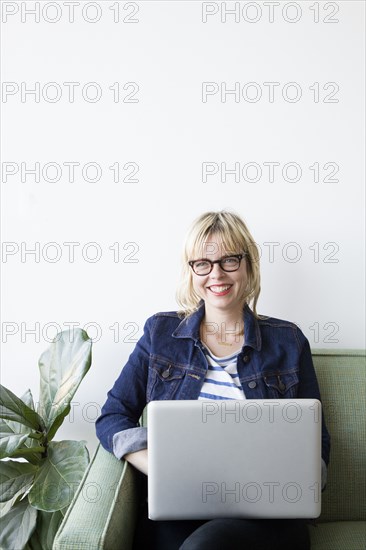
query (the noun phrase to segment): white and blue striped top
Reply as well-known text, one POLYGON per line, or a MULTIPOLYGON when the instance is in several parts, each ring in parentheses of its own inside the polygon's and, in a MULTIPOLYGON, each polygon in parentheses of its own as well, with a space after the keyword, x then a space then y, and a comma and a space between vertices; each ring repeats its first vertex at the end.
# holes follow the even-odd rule
POLYGON ((211 399, 215 400, 226 399, 246 399, 245 395, 242 388, 237 370, 237 358, 240 352, 240 349, 234 353, 224 357, 216 357, 205 345, 205 354, 208 364, 208 370, 198 399, 204 400, 211 399))

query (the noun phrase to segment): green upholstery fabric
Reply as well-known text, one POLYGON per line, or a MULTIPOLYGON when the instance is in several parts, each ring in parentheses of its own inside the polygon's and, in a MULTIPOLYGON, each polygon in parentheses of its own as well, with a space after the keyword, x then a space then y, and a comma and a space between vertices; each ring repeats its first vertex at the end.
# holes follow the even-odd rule
POLYGON ((137 507, 138 503, 140 474, 125 461, 120 461, 99 445, 60 527, 53 545, 53 550, 88 550, 97 549, 130 550, 137 517, 137 507))
POLYGON ((314 527, 310 526, 309 528, 311 540, 311 550, 365 550, 366 546, 366 521, 346 521, 348 522, 339 521, 335 522, 322 523, 314 527))
POLYGON ((318 352, 313 350, 313 358, 322 397, 323 407, 328 429, 331 437, 331 449, 327 488, 322 495, 322 513, 319 521, 345 521, 366 519, 366 490, 365 486, 366 454, 366 406, 365 402, 366 382, 365 355, 335 352, 318 352))
MULTIPOLYGON (((366 378, 365 352, 356 350, 313 350, 313 358, 322 396, 323 408, 331 438, 331 452, 327 487, 322 496, 322 513, 315 526, 309 526, 313 550, 366 550, 366 544, 366 405, 365 400, 366 378)), ((99 446, 56 536, 53 549, 86 550, 102 549, 107 550, 131 550, 132 538, 135 530, 140 476, 133 467, 123 461, 119 461, 112 455, 99 446)), ((140 420, 146 426, 146 410, 140 420)))

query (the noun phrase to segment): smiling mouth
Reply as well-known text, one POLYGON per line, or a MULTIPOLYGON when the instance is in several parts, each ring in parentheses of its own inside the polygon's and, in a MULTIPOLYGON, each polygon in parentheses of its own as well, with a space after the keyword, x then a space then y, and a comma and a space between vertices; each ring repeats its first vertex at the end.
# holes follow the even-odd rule
POLYGON ((213 285, 207 288, 213 293, 218 294, 223 293, 229 290, 232 286, 233 285, 213 285))

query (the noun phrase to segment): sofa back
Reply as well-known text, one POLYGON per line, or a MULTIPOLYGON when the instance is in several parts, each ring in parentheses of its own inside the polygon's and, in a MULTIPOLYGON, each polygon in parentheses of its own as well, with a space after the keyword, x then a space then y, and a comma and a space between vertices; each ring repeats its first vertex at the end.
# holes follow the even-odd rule
POLYGON ((314 365, 319 383, 325 419, 331 438, 330 463, 329 462, 327 487, 322 494, 322 511, 319 521, 356 520, 366 520, 366 404, 365 400, 366 388, 366 360, 364 351, 354 350, 312 350, 314 365))

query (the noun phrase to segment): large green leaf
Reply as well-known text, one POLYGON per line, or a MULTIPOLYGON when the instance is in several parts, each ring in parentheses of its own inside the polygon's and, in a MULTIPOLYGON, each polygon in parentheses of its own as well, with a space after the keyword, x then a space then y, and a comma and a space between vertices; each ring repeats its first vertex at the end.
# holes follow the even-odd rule
POLYGON ((42 431, 44 428, 44 424, 42 418, 33 410, 29 407, 19 398, 12 392, 4 386, 0 384, 0 418, 19 423, 32 428, 37 431, 42 431))
POLYGON ((33 398, 30 388, 21 396, 22 401, 24 401, 24 404, 25 402, 27 406, 33 410, 35 410, 33 398))
POLYGON ((13 497, 12 499, 0 504, 0 518, 1 518, 10 511, 10 510, 14 505, 15 503, 19 501, 23 498, 25 493, 28 489, 29 488, 21 488, 13 497))
POLYGON ((23 488, 30 488, 35 474, 37 470, 36 466, 26 463, 9 460, 0 462, 0 502, 4 502, 11 499, 23 488))
POLYGON ((37 510, 29 504, 28 499, 26 498, 14 505, 7 514, 1 518, 0 543, 1 550, 19 550, 23 549, 33 532, 36 526, 37 510))
MULTIPOLYGON (((24 444, 28 437, 28 434, 15 434, 7 432, 0 431, 0 460, 6 457, 10 457, 16 450, 24 444)), ((2 428, 0 425, 0 430, 2 428)))
POLYGON ((36 529, 31 537, 25 550, 52 550, 53 542, 58 529, 63 518, 61 511, 53 512, 46 512, 38 510, 36 529))
MULTIPOLYGON (((30 409, 35 410, 35 408, 32 394, 30 389, 29 389, 21 396, 22 402, 23 400, 30 409)), ((28 447, 35 447, 39 446, 39 441, 38 443, 37 439, 29 438, 24 444, 28 447)), ((36 434, 39 435, 41 434, 36 434)))
POLYGON ((70 409, 69 405, 80 383, 91 365, 91 350, 92 342, 85 331, 81 329, 58 333, 51 345, 41 356, 39 360, 39 366, 41 378, 40 385, 40 394, 39 413, 45 419, 49 439, 52 439, 55 432, 70 409))
POLYGON ((48 449, 48 456, 44 460, 35 477, 34 483, 28 495, 30 503, 37 509, 49 512, 59 510, 69 505, 81 480, 89 460, 88 452, 83 442, 71 441, 62 441, 58 442, 50 442, 48 449))
MULTIPOLYGON (((31 428, 18 422, 0 418, 0 458, 20 456, 25 457, 31 463, 36 464, 40 461, 41 455, 35 451, 42 451, 43 453, 44 449, 39 449, 40 444, 43 434, 36 432, 32 432, 31 428), (32 451, 28 451, 30 447, 32 451)), ((21 396, 21 400, 34 411, 34 405, 32 395, 29 389, 21 396)))
POLYGON ((36 464, 40 461, 41 457, 40 453, 45 451, 44 447, 41 447, 38 439, 31 439, 30 437, 34 435, 39 436, 42 435, 31 431, 31 429, 18 423, 5 420, 0 420, 0 459, 7 457, 25 457, 31 463, 36 464))
POLYGON ((67 405, 67 406, 62 413, 57 416, 56 420, 55 420, 50 428, 47 433, 47 440, 50 441, 53 439, 58 429, 62 424, 65 418, 69 413, 71 409, 71 405, 67 405))
MULTIPOLYGON (((0 422, 4 422, 8 427, 10 431, 17 434, 24 433, 30 433, 30 427, 7 419, 2 419, 0 422)), ((30 409, 35 410, 32 395, 30 390, 28 389, 20 398, 30 409)))

